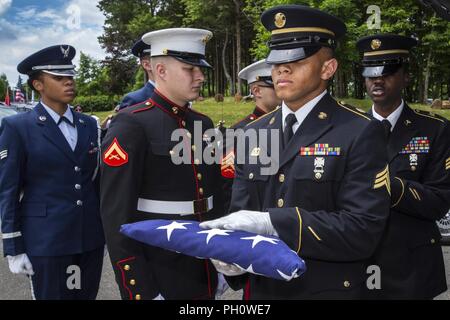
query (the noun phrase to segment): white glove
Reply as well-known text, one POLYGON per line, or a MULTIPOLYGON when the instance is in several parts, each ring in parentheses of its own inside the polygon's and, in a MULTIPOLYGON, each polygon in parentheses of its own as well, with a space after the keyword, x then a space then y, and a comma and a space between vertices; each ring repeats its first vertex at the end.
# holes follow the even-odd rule
POLYGON ((219 300, 222 296, 229 288, 229 286, 222 273, 219 272, 218 275, 218 282, 215 296, 215 300, 219 300))
POLYGON ((245 231, 262 235, 278 236, 278 234, 272 225, 269 213, 267 212, 240 210, 240 211, 233 213, 221 218, 214 220, 203 222, 199 226, 204 229, 216 229, 239 230, 245 231))
POLYGON ((227 276, 238 276, 243 274, 247 272, 246 271, 239 267, 234 265, 223 262, 218 260, 210 259, 217 271, 227 276))
POLYGON ((7 258, 9 266, 10 271, 14 274, 19 274, 30 275, 30 276, 34 275, 34 273, 32 265, 27 255, 25 254, 19 254, 21 255, 13 256, 7 256, 7 258))

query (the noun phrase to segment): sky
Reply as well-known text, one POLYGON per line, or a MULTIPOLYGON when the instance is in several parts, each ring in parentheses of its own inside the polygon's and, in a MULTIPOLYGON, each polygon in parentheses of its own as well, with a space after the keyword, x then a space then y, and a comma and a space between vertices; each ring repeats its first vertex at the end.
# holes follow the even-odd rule
MULTIPOLYGON (((78 66, 81 51, 99 60, 104 58, 106 54, 98 42, 98 37, 102 34, 105 18, 97 7, 98 0, 0 0, 0 74, 5 73, 8 78, 10 85, 14 87, 17 83, 19 74, 16 69, 18 64, 24 59, 33 53, 51 45, 66 44, 74 46, 78 51, 73 63, 78 66)), ((22 79, 26 82, 27 76, 22 74, 22 79)))

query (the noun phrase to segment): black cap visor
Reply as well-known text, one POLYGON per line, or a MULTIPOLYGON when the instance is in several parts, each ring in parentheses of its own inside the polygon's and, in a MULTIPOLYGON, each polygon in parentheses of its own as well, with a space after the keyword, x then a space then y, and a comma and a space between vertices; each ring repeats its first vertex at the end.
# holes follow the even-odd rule
POLYGON ((293 62, 305 59, 313 55, 318 52, 321 48, 321 46, 309 46, 307 47, 302 47, 289 49, 277 50, 271 50, 266 60, 266 63, 271 64, 280 64, 293 62))
POLYGON ((52 75, 56 76, 71 77, 75 77, 76 75, 76 71, 73 69, 65 69, 60 70, 57 69, 53 70, 42 70, 42 72, 52 75))
POLYGON ((388 75, 396 73, 400 68, 401 68, 402 64, 390 64, 392 65, 372 66, 365 66, 362 73, 363 77, 372 78, 374 78, 388 75))
POLYGON ((166 55, 173 57, 182 62, 192 65, 205 68, 212 68, 212 66, 205 60, 205 56, 201 54, 192 53, 188 52, 182 52, 170 50, 168 50, 166 55))

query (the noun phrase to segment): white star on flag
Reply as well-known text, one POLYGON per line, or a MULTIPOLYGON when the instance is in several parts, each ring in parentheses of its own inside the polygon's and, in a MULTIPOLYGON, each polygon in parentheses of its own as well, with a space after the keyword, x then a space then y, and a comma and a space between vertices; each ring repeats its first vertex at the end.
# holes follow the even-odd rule
POLYGON ((235 263, 234 264, 234 265, 241 269, 253 274, 258 275, 264 275, 259 273, 258 273, 254 271, 253 266, 251 263, 248 268, 244 268, 241 266, 235 263))
POLYGON ((187 228, 183 226, 185 225, 189 225, 193 223, 179 223, 176 221, 174 221, 170 224, 165 226, 161 226, 157 228, 159 230, 163 229, 167 230, 167 238, 169 242, 170 240, 170 238, 173 231, 177 229, 182 229, 187 230, 187 228))
POLYGON ((209 244, 209 242, 213 237, 218 235, 227 236, 230 234, 227 234, 235 231, 231 230, 215 229, 212 229, 208 230, 197 232, 199 234, 208 234, 208 235, 206 239, 206 243, 209 244))
POLYGON ((241 238, 241 240, 253 240, 252 247, 253 248, 260 242, 264 241, 267 242, 274 244, 278 244, 275 242, 279 241, 279 240, 262 236, 260 235, 255 235, 257 236, 241 238))
POLYGON ((290 276, 285 274, 279 270, 277 268, 277 271, 283 279, 284 278, 287 281, 289 281, 295 278, 298 278, 299 277, 297 273, 298 271, 298 269, 294 270, 290 276))

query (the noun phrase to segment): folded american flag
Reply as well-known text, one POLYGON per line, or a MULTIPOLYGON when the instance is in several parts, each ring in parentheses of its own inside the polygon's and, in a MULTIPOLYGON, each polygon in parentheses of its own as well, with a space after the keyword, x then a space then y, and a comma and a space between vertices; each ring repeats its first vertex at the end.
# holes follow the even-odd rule
POLYGON ((217 229, 201 229, 197 221, 147 220, 135 223, 122 225, 120 232, 129 237, 146 244, 178 252, 187 255, 200 258, 211 258, 235 265, 251 273, 276 279, 288 281, 298 277, 306 271, 305 262, 282 241, 278 238, 259 235, 243 231, 236 231, 217 229))

